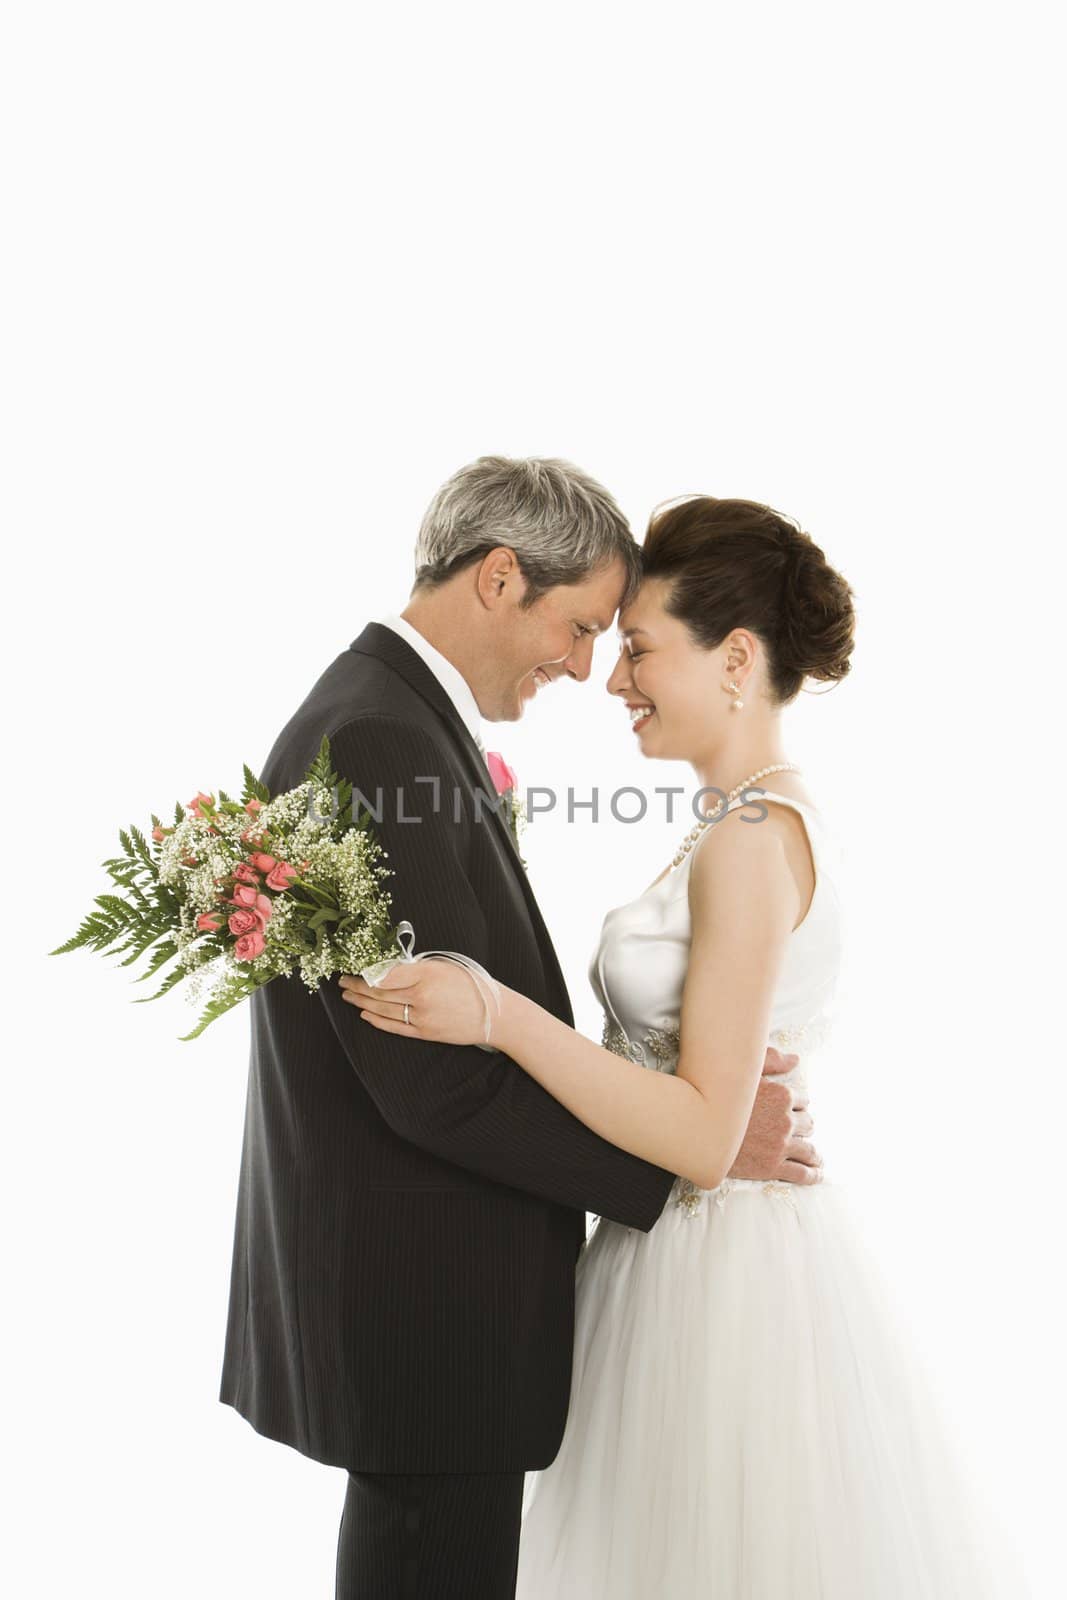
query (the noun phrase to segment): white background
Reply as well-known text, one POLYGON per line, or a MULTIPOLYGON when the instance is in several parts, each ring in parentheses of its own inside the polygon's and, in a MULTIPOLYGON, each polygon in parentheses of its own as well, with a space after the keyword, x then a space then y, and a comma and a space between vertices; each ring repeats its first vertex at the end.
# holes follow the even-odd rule
MULTIPOLYGON (((1064 525, 1051 451, 1063 432, 1057 63, 1050 6, 923 5, 501 5, 53 4, 9 12, 1 45, 7 768, 6 1418, 11 1593, 230 1598, 329 1595, 345 1476, 263 1440, 218 1399, 247 1064, 247 1018, 232 1014, 193 1046, 175 1042, 192 1017, 180 997, 134 1009, 129 976, 84 953, 47 960, 99 893, 118 827, 256 767, 315 678, 371 617, 406 600, 417 521, 440 480, 481 452, 565 455, 606 482, 641 535, 654 503, 691 490, 762 499, 799 518, 855 587, 860 621, 853 676, 825 699, 806 695, 790 715, 788 744, 846 849, 851 940, 841 1031, 815 1106, 827 1165, 852 1184, 960 1435, 1030 1559, 1036 1595, 1062 1594, 1063 945, 1061 635, 1064 525)), ((582 812, 533 825, 525 853, 584 1028, 600 1031, 584 972, 604 911, 650 882, 687 826, 592 824, 582 812)), ((616 645, 604 640, 589 685, 559 684, 515 724, 485 730, 527 783, 588 788, 688 781, 685 768, 643 766, 622 712, 602 691, 616 645)))

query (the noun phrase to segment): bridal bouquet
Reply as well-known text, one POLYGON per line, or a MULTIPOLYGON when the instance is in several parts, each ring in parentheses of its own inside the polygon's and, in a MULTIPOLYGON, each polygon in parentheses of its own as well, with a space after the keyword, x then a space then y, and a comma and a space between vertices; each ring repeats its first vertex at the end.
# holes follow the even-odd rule
POLYGON ((196 1038, 209 1024, 273 979, 297 974, 313 992, 322 980, 401 956, 388 909, 392 899, 381 884, 392 871, 383 864, 384 850, 369 828, 369 813, 352 814, 352 786, 331 771, 329 741, 325 738, 302 784, 273 798, 245 765, 242 800, 200 793, 184 807, 176 804, 174 825, 165 827, 153 814, 151 844, 135 826, 119 831, 123 854, 103 863, 117 891, 100 895, 76 934, 50 954, 66 953, 84 945, 107 954, 126 954, 122 967, 148 954, 149 966, 136 982, 144 982, 172 961, 176 962, 160 987, 137 1003, 158 998, 186 978, 193 1001, 210 985, 202 1018, 185 1040, 196 1038))

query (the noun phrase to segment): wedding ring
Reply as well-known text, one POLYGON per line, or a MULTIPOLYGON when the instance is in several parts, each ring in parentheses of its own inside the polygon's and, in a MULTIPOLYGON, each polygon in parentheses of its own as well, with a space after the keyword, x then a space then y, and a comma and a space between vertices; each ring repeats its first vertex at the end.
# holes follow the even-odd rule
POLYGON ((405 1002, 403 1008, 404 1012, 403 1019, 405 1025, 410 1025, 410 1003, 405 1002))

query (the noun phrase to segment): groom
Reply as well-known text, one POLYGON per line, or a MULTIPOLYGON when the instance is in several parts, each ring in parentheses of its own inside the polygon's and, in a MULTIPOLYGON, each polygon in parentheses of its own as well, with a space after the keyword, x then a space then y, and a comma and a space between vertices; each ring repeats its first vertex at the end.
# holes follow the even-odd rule
MULTIPOLYGON (((292 979, 266 985, 251 998, 252 1044, 221 1396, 264 1435, 349 1473, 338 1551, 336 1600, 501 1600, 514 1594, 524 1472, 549 1466, 564 1434, 571 1375, 575 1269, 588 1211, 647 1232, 660 1214, 674 1176, 602 1140, 503 1054, 394 1036, 367 1026, 331 979, 314 996, 292 979)), ((416 950, 459 950, 569 1024, 573 1019, 563 975, 487 771, 479 720, 512 722, 559 678, 587 679, 594 643, 639 582, 639 554, 622 515, 606 490, 565 461, 486 457, 461 470, 438 491, 418 533, 416 582, 404 614, 371 622, 322 674, 274 744, 261 778, 274 793, 297 785, 327 734, 335 769, 360 791, 388 855, 393 919, 413 922, 416 950)), ((806 1108, 765 1075, 735 1173, 817 1182, 806 1108)), ((765 1074, 796 1061, 769 1051, 765 1074)))

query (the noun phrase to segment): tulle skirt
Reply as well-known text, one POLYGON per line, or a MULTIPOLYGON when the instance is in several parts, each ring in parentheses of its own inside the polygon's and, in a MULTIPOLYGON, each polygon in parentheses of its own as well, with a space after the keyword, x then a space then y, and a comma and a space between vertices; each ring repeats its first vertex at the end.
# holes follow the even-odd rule
POLYGON ((730 1181, 708 1194, 679 1183, 649 1234, 599 1219, 578 1259, 575 1346, 569 1413, 561 1448, 549 1468, 526 1476, 516 1600, 957 1600, 1015 1600, 1023 1593, 1012 1555, 997 1541, 947 1439, 930 1386, 895 1325, 891 1304, 841 1189, 829 1183, 810 1188, 730 1181))

